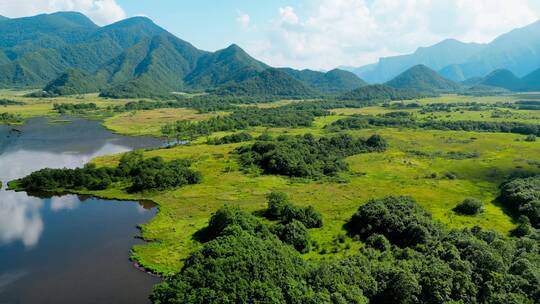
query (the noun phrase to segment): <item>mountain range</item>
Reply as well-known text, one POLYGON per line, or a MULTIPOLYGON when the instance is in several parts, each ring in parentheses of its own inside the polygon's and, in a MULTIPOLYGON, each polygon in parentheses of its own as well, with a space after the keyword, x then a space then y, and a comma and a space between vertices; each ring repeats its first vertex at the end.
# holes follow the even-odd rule
POLYGON ((335 70, 325 73, 308 70, 296 70, 288 68, 274 68, 253 58, 237 45, 232 45, 225 49, 214 52, 203 51, 169 33, 145 17, 134 17, 100 28, 84 15, 74 12, 60 12, 15 19, 0 18, 0 87, 43 87, 47 92, 58 95, 87 93, 101 91, 103 95, 111 97, 140 97, 180 91, 212 91, 227 94, 253 94, 255 89, 261 93, 279 96, 299 96, 344 93, 367 84, 349 71, 335 70))
POLYGON ((465 43, 455 40, 449 39, 432 46, 418 49, 415 53, 409 55, 381 58, 379 62, 358 68, 347 68, 369 83, 383 83, 390 80, 402 72, 416 65, 422 64, 436 71, 441 75, 448 79, 459 82, 474 78, 483 77, 496 70, 505 69, 510 71, 519 77, 523 77, 540 68, 540 20, 525 27, 513 30, 498 37, 491 42, 486 44, 465 43))

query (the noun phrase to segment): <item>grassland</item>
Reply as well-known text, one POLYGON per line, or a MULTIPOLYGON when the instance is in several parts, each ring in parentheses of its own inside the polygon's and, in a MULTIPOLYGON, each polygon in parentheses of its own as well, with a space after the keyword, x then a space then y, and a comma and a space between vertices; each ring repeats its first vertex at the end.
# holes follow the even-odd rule
MULTIPOLYGON (((98 109, 104 110, 111 106, 122 105, 130 101, 119 99, 119 100, 100 98, 95 94, 91 94, 69 97, 43 98, 36 98, 24 97, 27 91, 0 90, 0 99, 8 99, 24 103, 22 105, 16 105, 0 106, 0 113, 18 114, 21 118, 26 119, 34 117, 58 117, 59 113, 53 110, 53 105, 56 103, 68 104, 91 103, 95 103, 98 109)), ((85 115, 85 117, 101 119, 112 114, 106 113, 92 113, 92 115, 85 115)))
MULTIPOLYGON (((495 201, 500 183, 511 174, 518 171, 540 172, 537 164, 540 148, 537 143, 518 141, 519 135, 413 130, 381 129, 350 132, 355 136, 367 136, 376 132, 388 139, 391 148, 386 153, 357 155, 347 159, 352 171, 334 180, 315 181, 297 180, 275 176, 248 175, 241 172, 231 152, 240 144, 212 146, 203 143, 147 152, 146 156, 160 156, 166 159, 189 158, 195 161, 194 167, 203 174, 204 180, 202 184, 160 193, 147 193, 141 197, 128 195, 117 189, 97 193, 101 196, 114 198, 147 199, 155 201, 160 207, 160 212, 151 222, 143 226, 143 235, 146 239, 158 241, 134 248, 134 258, 144 266, 161 273, 170 273, 178 270, 189 253, 202 245, 192 238, 194 233, 205 226, 211 213, 226 203, 236 205, 250 211, 255 211, 265 208, 265 194, 274 190, 285 191, 298 205, 312 205, 323 213, 325 226, 312 232, 321 249, 306 256, 313 259, 324 258, 323 252, 341 254, 346 254, 358 249, 349 239, 344 245, 334 241, 340 234, 344 234, 343 225, 360 205, 371 198, 392 195, 411 195, 438 220, 453 228, 477 226, 507 234, 515 226, 510 217, 504 213, 495 201), (486 211, 477 217, 458 216, 450 210, 468 196, 478 198, 486 203, 486 211), (429 157, 430 152, 474 152, 479 154, 478 158, 458 160, 441 157, 429 157), (445 173, 451 173, 457 177, 451 180, 445 177, 445 173)), ((312 133, 320 135, 326 132, 320 127, 327 122, 340 117, 326 117, 313 128, 290 130, 290 134, 312 133)), ((114 165, 119 156, 108 156, 94 160, 99 166, 114 165)), ((283 134, 283 129, 253 129, 254 135, 269 131, 274 134, 283 134)))
POLYGON ((105 119, 103 125, 114 132, 127 135, 140 136, 144 135, 153 136, 161 136, 161 127, 166 124, 181 120, 199 121, 220 115, 226 115, 226 112, 200 113, 192 109, 178 108, 173 109, 159 109, 144 111, 137 111, 118 114, 112 117, 105 119))
MULTIPOLYGON (((160 156, 167 160, 188 158, 194 161, 193 167, 203 174, 203 183, 174 190, 137 194, 127 194, 120 189, 120 185, 107 190, 88 193, 106 198, 151 200, 159 205, 159 214, 148 223, 141 226, 143 236, 149 243, 133 247, 133 258, 143 266, 157 273, 166 274, 177 272, 191 252, 202 246, 193 236, 198 230, 206 226, 210 215, 225 204, 237 205, 248 211, 257 211, 266 207, 265 195, 272 190, 287 192, 297 205, 312 205, 324 215, 324 227, 310 232, 320 247, 304 256, 309 259, 324 259, 329 254, 346 255, 356 251, 360 243, 347 239, 344 244, 335 240, 344 233, 343 225, 361 204, 372 198, 394 195, 408 195, 413 197, 438 220, 452 228, 479 226, 506 234, 516 226, 495 200, 499 192, 498 186, 510 175, 519 172, 540 172, 540 143, 523 141, 523 135, 507 134, 399 129, 384 129, 349 131, 354 137, 367 137, 374 133, 382 135, 389 143, 390 148, 384 153, 365 154, 349 157, 347 161, 351 170, 336 178, 314 181, 245 173, 241 171, 233 153, 234 149, 242 144, 220 145, 206 145, 204 137, 189 145, 144 152, 146 157, 160 156), (485 202, 485 212, 475 217, 455 215, 451 210, 466 197, 475 197, 485 202), (446 156, 448 152, 475 153, 473 158, 457 159, 446 156)), ((217 114, 201 114, 185 109, 162 109, 120 114, 105 120, 105 125, 116 132, 133 135, 149 134, 157 136, 161 124, 179 119, 201 120, 217 114)), ((311 133, 317 136, 329 134, 325 126, 341 118, 354 114, 381 114, 392 110, 380 107, 357 109, 335 109, 335 115, 318 118, 311 128, 286 129, 282 128, 253 128, 247 131, 255 135, 268 132, 274 135, 311 133)), ((439 119, 468 119, 491 120, 491 112, 464 112, 435 113, 439 119)), ((111 166, 117 163, 120 155, 109 155, 92 160, 99 166, 111 166)), ((538 123, 537 111, 513 111, 525 121, 538 123)), ((437 99, 429 99, 424 102, 449 102, 459 100, 469 103, 471 97, 444 96, 437 99)), ((489 103, 501 101, 500 97, 481 97, 481 101, 489 103)), ((222 132, 211 135, 217 137, 223 136, 231 132, 222 132)), ((517 96, 502 97, 517 100, 517 96)))

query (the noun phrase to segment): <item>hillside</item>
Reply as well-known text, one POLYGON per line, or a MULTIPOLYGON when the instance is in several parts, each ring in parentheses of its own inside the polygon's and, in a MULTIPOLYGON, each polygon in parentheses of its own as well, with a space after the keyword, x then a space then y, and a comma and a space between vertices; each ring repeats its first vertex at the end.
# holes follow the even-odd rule
POLYGON ((514 75, 511 71, 504 69, 500 69, 492 72, 485 77, 480 80, 479 84, 487 86, 504 88, 508 90, 518 90, 521 86, 521 79, 514 75))
POLYGON ((0 28, 0 87, 43 87, 52 95, 78 93, 100 90, 105 97, 138 97, 164 95, 174 91, 213 90, 224 88, 240 93, 250 87, 262 92, 271 92, 287 96, 296 91, 302 96, 308 94, 340 94, 367 84, 350 72, 335 70, 325 73, 307 70, 300 71, 284 68, 280 72, 262 73, 271 67, 253 58, 237 45, 232 45, 225 49, 214 52, 203 51, 169 33, 145 17, 128 18, 101 28, 81 13, 62 12, 31 17, 4 20, 0 28), (276 90, 276 85, 283 80, 289 81, 293 87, 276 90), (261 84, 266 79, 273 82, 266 84, 261 84))
POLYGON ((390 80, 406 70, 416 65, 422 64, 432 69, 437 71, 449 65, 463 63, 469 58, 480 51, 484 48, 484 44, 469 43, 465 43, 452 39, 448 39, 429 47, 423 47, 419 48, 412 54, 390 57, 380 58, 378 63, 373 64, 358 68, 349 69, 361 78, 371 83, 383 83, 390 80))
POLYGON ((339 97, 339 99, 344 100, 371 101, 401 100, 408 100, 426 97, 427 95, 423 93, 413 90, 403 89, 398 89, 385 85, 368 85, 344 94, 339 97))
POLYGON ((390 81, 385 84, 389 86, 400 89, 411 89, 426 92, 454 92, 460 89, 460 85, 441 76, 434 71, 423 65, 417 65, 407 70, 390 81))
POLYGON ((2 54, 9 54, 8 58, 0 59, 0 87, 27 86, 43 86, 58 77, 70 68, 75 68, 91 73, 120 55, 123 51, 137 43, 146 37, 165 32, 146 18, 139 17, 126 20, 101 28, 96 25, 83 15, 78 13, 57 13, 53 14, 5 20, 0 27, 0 50, 2 54))
POLYGON ((479 52, 471 57, 464 63, 444 68, 441 72, 443 76, 456 81, 461 81, 473 77, 481 77, 496 69, 506 69, 521 77, 537 69, 540 65, 540 31, 540 21, 522 28, 514 30, 500 36, 486 46, 479 52))
POLYGON ((70 95, 83 94, 95 92, 98 92, 100 87, 104 85, 95 78, 94 81, 90 81, 90 75, 83 71, 76 69, 69 69, 59 77, 51 82, 43 89, 44 91, 54 95, 70 95))
POLYGON ((525 76, 521 79, 520 86, 520 90, 525 91, 540 91, 540 69, 538 69, 525 76))
POLYGON ((325 73, 318 72, 310 70, 300 70, 302 71, 287 68, 280 69, 292 77, 303 82, 305 84, 313 89, 324 93, 333 94, 341 94, 367 85, 367 83, 350 72, 338 69, 335 69, 325 73))
POLYGON ((262 71, 270 67, 265 64, 256 60, 250 56, 242 49, 238 46, 234 44, 225 49, 221 50, 201 56, 197 63, 195 68, 186 78, 186 83, 195 88, 210 88, 229 83, 234 83, 242 81, 256 73, 262 71))
POLYGON ((215 91, 216 94, 221 95, 244 96, 264 96, 287 97, 304 97, 316 95, 317 93, 300 81, 290 76, 286 73, 278 69, 271 68, 255 74, 255 75, 237 83, 227 85, 215 91))

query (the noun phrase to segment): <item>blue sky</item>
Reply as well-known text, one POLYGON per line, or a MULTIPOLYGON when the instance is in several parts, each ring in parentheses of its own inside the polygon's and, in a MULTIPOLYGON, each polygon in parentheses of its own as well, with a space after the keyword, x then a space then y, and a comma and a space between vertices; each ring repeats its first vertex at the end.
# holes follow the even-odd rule
POLYGON ((0 15, 11 17, 20 17, 63 10, 80 11, 102 26, 128 17, 143 15, 149 17, 162 27, 199 48, 212 51, 226 47, 232 43, 238 44, 255 57, 271 65, 326 70, 343 65, 358 66, 375 62, 381 57, 409 53, 421 46, 428 46, 447 38, 453 38, 468 42, 489 42, 497 36, 518 27, 524 26, 538 20, 540 16, 540 0, 534 0, 225 0, 0 0, 0 15))

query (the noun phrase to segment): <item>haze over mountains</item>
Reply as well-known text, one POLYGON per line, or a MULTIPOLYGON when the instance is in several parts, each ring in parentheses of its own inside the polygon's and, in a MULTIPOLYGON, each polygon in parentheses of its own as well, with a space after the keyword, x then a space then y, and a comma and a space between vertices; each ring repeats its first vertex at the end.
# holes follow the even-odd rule
POLYGON ((57 94, 76 94, 100 91, 106 96, 117 96, 135 97, 150 93, 198 90, 214 90, 226 92, 242 92, 257 89, 261 94, 296 95, 331 93, 343 93, 366 84, 351 72, 336 70, 324 73, 307 70, 275 69, 253 58, 236 45, 213 53, 200 50, 189 43, 176 37, 144 17, 131 18, 100 28, 84 15, 72 12, 61 12, 30 17, 3 20, 0 29, 0 87, 44 87, 48 91, 57 94))
POLYGON ((503 34, 490 43, 484 44, 465 43, 449 39, 430 47, 420 48, 413 54, 385 58, 381 58, 378 63, 350 70, 369 83, 382 83, 390 80, 405 70, 418 64, 422 64, 438 72, 443 76, 454 81, 463 81, 475 77, 483 77, 495 70, 506 69, 520 77, 524 76, 540 68, 540 21, 539 21, 525 27, 503 34))

